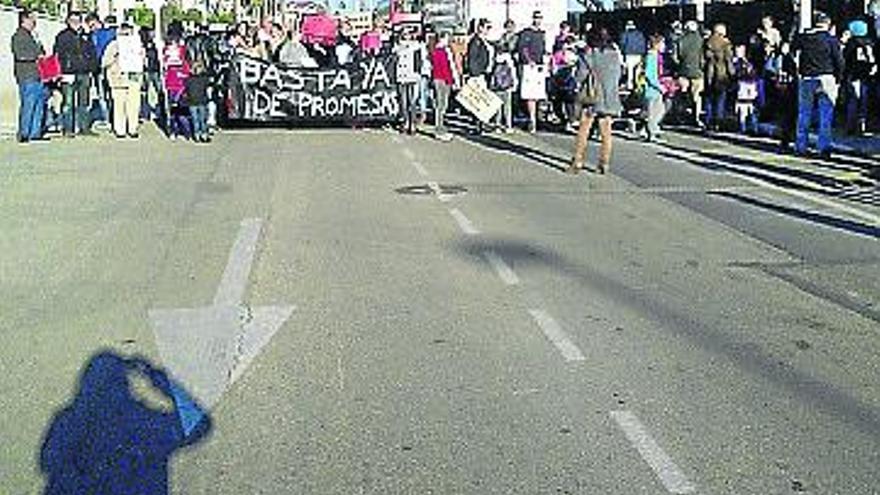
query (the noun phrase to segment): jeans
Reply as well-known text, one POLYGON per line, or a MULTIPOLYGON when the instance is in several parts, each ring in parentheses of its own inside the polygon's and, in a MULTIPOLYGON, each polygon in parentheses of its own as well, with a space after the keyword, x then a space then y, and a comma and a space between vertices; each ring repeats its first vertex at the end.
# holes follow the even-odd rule
POLYGON ((427 114, 429 107, 430 100, 432 100, 431 95, 431 80, 430 76, 422 76, 419 85, 419 102, 418 108, 420 113, 423 115, 427 114))
POLYGON ((726 116, 727 93, 726 90, 718 90, 710 94, 706 102, 706 125, 718 126, 722 123, 726 116))
POLYGON ((208 128, 207 121, 208 113, 206 105, 190 105, 190 112, 193 123, 193 138, 208 138, 208 128))
POLYGON ((143 100, 142 104, 143 108, 142 113, 148 120, 152 117, 158 125, 163 131, 167 129, 167 112, 166 101, 161 74, 158 72, 146 72, 144 74, 143 87, 144 85, 142 96, 143 100), (152 89, 156 96, 155 106, 150 104, 150 100, 149 96, 152 89))
POLYGON ((96 89, 97 97, 97 107, 96 112, 93 112, 94 120, 100 122, 107 122, 112 111, 111 107, 112 103, 111 90, 108 83, 102 74, 94 74, 92 83, 96 89))
POLYGON ((436 80, 434 81, 435 91, 435 131, 437 135, 445 135, 449 133, 445 125, 445 115, 448 109, 449 100, 451 89, 449 85, 442 81, 436 80))
POLYGON ((38 139, 42 137, 43 132, 43 120, 45 105, 44 85, 38 80, 26 81, 19 84, 19 96, 20 100, 19 117, 18 137, 22 140, 38 139))
POLYGON ((798 89, 798 115, 795 148, 796 153, 803 153, 807 151, 809 133, 815 108, 818 105, 819 123, 819 133, 817 147, 818 153, 824 153, 830 150, 831 144, 831 135, 834 112, 834 104, 826 93, 820 92, 821 84, 819 80, 814 78, 805 78, 800 81, 798 89))
POLYGON ((63 128, 65 133, 84 132, 89 131, 91 127, 91 123, 89 119, 90 101, 90 74, 77 74, 73 82, 69 82, 62 83, 62 91, 64 100, 62 112, 62 118, 63 128))
POLYGON ((415 129, 415 119, 417 107, 418 83, 398 83, 398 91, 400 99, 400 113, 403 120, 404 129, 408 132, 412 133, 415 129))

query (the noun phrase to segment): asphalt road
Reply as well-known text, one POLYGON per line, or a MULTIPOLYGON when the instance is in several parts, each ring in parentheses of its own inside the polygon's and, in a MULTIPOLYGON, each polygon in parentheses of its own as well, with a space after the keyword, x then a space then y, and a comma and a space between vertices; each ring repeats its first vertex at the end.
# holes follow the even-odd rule
MULTIPOLYGON (((140 142, 77 140, 26 147, 0 142, 0 439, 0 493, 37 493, 66 462, 114 480, 135 466, 169 463, 145 481, 172 493, 521 493, 876 494, 880 483, 880 316, 880 246, 877 242, 877 205, 778 181, 725 165, 724 157, 700 155, 707 143, 677 141, 674 150, 619 140, 611 176, 562 174, 569 137, 516 135, 463 139, 448 144, 381 131, 290 131, 265 129, 224 132, 209 146, 169 142, 148 132, 140 142), (258 307, 295 306, 273 336, 252 349, 245 334, 230 335, 236 366, 217 388, 220 397, 209 405, 192 375, 210 382, 226 327, 201 319, 172 341, 150 321, 154 311, 204 307, 222 314, 224 288, 237 285, 245 292, 229 304, 243 315, 231 333, 260 321, 258 307), (187 431, 180 396, 160 393, 139 371, 125 371, 126 381, 93 371, 106 355, 142 356, 192 393, 207 413, 194 433, 187 431), (173 430, 189 439, 162 437, 170 417, 173 430)), ((733 146, 723 153, 762 161, 753 152, 733 146)))

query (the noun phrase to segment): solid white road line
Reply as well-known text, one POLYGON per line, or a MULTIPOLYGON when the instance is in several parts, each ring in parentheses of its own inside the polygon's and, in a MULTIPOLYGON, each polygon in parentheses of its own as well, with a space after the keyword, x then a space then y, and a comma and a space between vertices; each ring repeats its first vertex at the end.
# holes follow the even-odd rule
POLYGON ((462 212, 456 208, 454 208, 449 210, 450 213, 454 219, 455 219, 463 233, 470 235, 478 235, 481 233, 462 212))
POLYGON ((519 279, 516 274, 497 253, 491 250, 488 250, 483 252, 484 257, 495 270, 501 280, 507 285, 515 285, 519 284, 519 279))
POLYGON ((423 165, 419 162, 415 161, 416 162, 412 162, 412 165, 421 176, 426 177, 429 175, 427 171, 423 165))
POLYGON ((687 494, 694 493, 696 489, 695 485, 690 482, 669 457, 650 435, 645 427, 631 411, 623 410, 610 412, 610 416, 614 419, 629 441, 656 474, 668 492, 675 494, 687 494))
POLYGON ((580 349, 572 342, 568 336, 555 320, 548 314, 545 311, 532 309, 528 311, 546 336, 562 354, 566 361, 584 361, 585 358, 580 349))
POLYGON ((449 201, 449 197, 441 192, 441 188, 437 182, 428 182, 429 188, 433 191, 436 196, 438 200, 445 203, 449 201))
POLYGON ((250 273, 263 220, 256 218, 242 220, 239 233, 231 251, 213 302, 215 306, 226 305, 237 305, 242 302, 245 290, 250 273))
POLYGON ((411 149, 407 148, 403 148, 403 153, 407 160, 411 160, 409 161, 415 160, 416 156, 414 152, 411 149))

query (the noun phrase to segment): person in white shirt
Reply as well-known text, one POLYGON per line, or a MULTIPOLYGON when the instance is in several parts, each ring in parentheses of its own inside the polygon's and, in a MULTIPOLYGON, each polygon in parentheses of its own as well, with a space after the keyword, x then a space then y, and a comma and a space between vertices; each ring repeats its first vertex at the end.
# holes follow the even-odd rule
POLYGON ((395 54, 397 58, 396 73, 401 110, 401 115, 403 119, 401 130, 409 134, 415 134, 418 89, 421 78, 421 67, 423 59, 423 45, 416 38, 415 34, 411 28, 406 28, 400 33, 400 37, 394 49, 395 54))
POLYGON ((120 27, 115 40, 108 45, 101 60, 101 66, 105 71, 107 80, 111 89, 113 121, 113 131, 117 138, 137 138, 139 133, 139 118, 141 98, 141 90, 146 54, 140 38, 134 31, 132 25, 124 22, 120 27))

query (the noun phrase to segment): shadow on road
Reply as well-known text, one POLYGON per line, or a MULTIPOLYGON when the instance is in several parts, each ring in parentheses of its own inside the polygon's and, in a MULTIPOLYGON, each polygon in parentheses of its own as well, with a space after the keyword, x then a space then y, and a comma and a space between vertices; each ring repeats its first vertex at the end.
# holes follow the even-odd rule
POLYGON ((506 152, 537 163, 548 168, 561 172, 565 172, 569 164, 569 158, 562 158, 531 147, 518 144, 511 141, 494 136, 488 131, 480 133, 475 133, 476 127, 469 119, 461 117, 451 116, 447 119, 448 126, 462 139, 495 151, 506 152))
POLYGON ((722 358, 747 374, 754 376, 778 388, 782 396, 791 395, 810 407, 814 407, 859 429, 871 438, 880 438, 880 413, 846 392, 795 368, 763 349, 759 343, 737 341, 735 329, 710 327, 681 310, 671 307, 642 289, 631 287, 623 281, 608 275, 587 264, 573 261, 549 248, 524 241, 497 238, 478 241, 458 241, 450 246, 452 250, 476 263, 483 263, 482 253, 490 249, 514 267, 530 266, 552 270, 562 277, 570 279, 607 299, 646 317, 668 333, 699 347, 705 352, 722 358))
POLYGON ((39 465, 46 478, 45 495, 113 494, 168 494, 168 466, 173 454, 179 449, 203 440, 212 428, 210 418, 178 384, 144 358, 125 358, 109 350, 94 354, 82 371, 77 395, 68 406, 56 414, 45 436, 39 458, 39 465), (156 397, 149 401, 135 393, 134 383, 138 380, 148 383, 156 397))
POLYGON ((847 232, 860 234, 873 237, 880 237, 880 228, 818 213, 790 207, 775 204, 762 200, 737 193, 725 191, 720 191, 716 192, 709 192, 708 194, 725 198, 740 202, 748 205, 786 215, 847 232))

